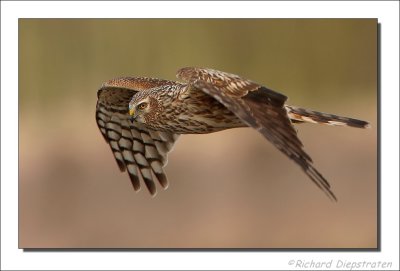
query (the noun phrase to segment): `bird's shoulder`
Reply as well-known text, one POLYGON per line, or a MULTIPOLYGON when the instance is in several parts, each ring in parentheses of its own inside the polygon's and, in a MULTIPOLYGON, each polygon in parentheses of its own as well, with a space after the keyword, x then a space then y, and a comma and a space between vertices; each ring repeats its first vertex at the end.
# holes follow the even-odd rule
POLYGON ((262 100, 270 100, 277 105, 282 106, 288 98, 281 93, 270 89, 262 85, 238 75, 217 70, 208 68, 185 67, 177 71, 176 77, 195 86, 201 86, 203 90, 208 84, 210 87, 214 87, 219 91, 218 95, 231 99, 246 98, 255 99, 259 98, 262 100))

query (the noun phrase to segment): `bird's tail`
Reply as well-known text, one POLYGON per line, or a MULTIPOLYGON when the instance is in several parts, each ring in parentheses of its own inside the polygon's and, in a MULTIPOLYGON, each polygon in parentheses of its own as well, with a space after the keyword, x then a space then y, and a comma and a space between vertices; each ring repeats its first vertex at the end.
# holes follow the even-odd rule
POLYGON ((359 128, 370 128, 370 124, 368 122, 361 120, 329 114, 293 106, 285 105, 289 117, 293 123, 305 123, 303 122, 323 124, 337 126, 347 126, 359 128))

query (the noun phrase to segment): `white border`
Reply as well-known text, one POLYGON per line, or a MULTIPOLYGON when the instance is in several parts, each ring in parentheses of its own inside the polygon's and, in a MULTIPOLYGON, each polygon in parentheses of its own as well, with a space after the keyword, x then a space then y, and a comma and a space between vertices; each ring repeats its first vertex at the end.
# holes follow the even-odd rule
POLYGON ((193 2, 166 2, 1 2, 1 172, 1 269, 13 270, 88 269, 104 270, 127 269, 268 269, 282 270, 295 268, 287 263, 293 259, 328 261, 332 259, 347 261, 393 261, 392 270, 399 270, 399 177, 398 173, 399 105, 399 5, 398 1, 386 2, 377 1, 337 2, 193 2), (278 18, 302 17, 307 18, 377 18, 382 25, 381 42, 382 116, 382 251, 361 253, 355 252, 346 253, 338 252, 331 253, 239 252, 68 252, 61 253, 47 252, 35 252, 25 253, 17 248, 18 220, 17 214, 18 118, 18 65, 18 18, 34 18, 107 18, 122 17, 126 18, 153 17, 222 17, 241 18, 245 17, 278 18))

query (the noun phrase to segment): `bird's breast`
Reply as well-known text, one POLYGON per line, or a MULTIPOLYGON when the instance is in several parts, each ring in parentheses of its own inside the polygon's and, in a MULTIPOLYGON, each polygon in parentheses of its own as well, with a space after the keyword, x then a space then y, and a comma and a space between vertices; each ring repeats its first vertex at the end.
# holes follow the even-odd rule
POLYGON ((171 132, 182 134, 199 134, 217 132, 226 129, 247 126, 230 111, 216 100, 209 96, 204 94, 203 96, 197 97, 190 97, 165 109, 159 116, 160 121, 164 122, 164 126, 171 132))

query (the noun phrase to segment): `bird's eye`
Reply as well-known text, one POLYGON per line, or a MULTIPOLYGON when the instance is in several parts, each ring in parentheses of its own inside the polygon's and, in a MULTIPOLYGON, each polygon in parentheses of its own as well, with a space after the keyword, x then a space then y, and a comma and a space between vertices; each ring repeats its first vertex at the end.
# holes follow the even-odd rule
POLYGON ((142 102, 144 103, 140 103, 138 106, 138 109, 142 110, 146 108, 147 107, 147 103, 146 102, 142 102))

